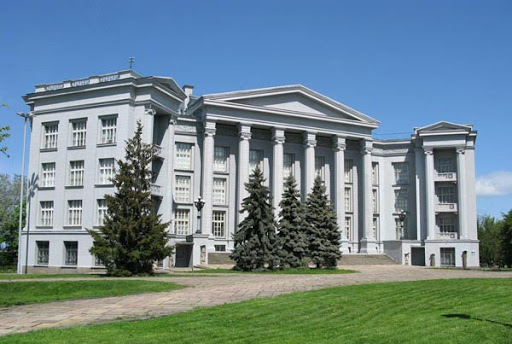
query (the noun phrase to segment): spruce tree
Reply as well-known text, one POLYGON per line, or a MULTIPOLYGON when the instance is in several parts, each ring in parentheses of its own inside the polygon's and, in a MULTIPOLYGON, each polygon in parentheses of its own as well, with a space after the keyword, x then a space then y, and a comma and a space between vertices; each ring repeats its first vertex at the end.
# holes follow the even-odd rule
POLYGON ((169 224, 161 222, 161 215, 153 213, 154 202, 151 197, 151 162, 153 161, 156 148, 152 145, 142 142, 142 124, 138 122, 134 137, 127 140, 125 160, 117 160, 118 170, 113 180, 116 191, 114 195, 105 195, 107 210, 103 224, 98 231, 88 230, 93 238, 94 242, 90 252, 102 261, 107 269, 107 273, 111 275, 126 276, 152 273, 154 261, 161 260, 172 253, 172 248, 167 245, 166 229, 169 224))
POLYGON ((308 196, 306 204, 306 217, 305 222, 308 227, 307 231, 309 243, 309 257, 317 268, 323 267, 330 268, 335 268, 337 265, 337 260, 341 258, 341 254, 339 249, 340 243, 340 236, 337 224, 335 211, 330 206, 325 187, 322 182, 320 176, 317 176, 314 182, 313 190, 308 196))
POLYGON ((264 184, 263 174, 257 166, 251 176, 251 181, 245 184, 246 189, 249 193, 248 197, 243 199, 241 213, 246 213, 246 217, 239 225, 238 231, 234 234, 235 248, 231 256, 235 263, 235 269, 244 271, 261 270, 265 268, 274 269, 278 264, 276 224, 274 218, 273 209, 269 201, 269 189, 264 184))
POLYGON ((278 227, 279 231, 278 235, 280 239, 280 249, 279 254, 281 266, 295 268, 302 267, 307 264, 306 258, 308 247, 308 243, 305 230, 304 217, 304 208, 300 200, 300 194, 297 188, 297 184, 294 177, 290 175, 285 182, 283 197, 280 203, 281 210, 279 214, 280 218, 278 227))

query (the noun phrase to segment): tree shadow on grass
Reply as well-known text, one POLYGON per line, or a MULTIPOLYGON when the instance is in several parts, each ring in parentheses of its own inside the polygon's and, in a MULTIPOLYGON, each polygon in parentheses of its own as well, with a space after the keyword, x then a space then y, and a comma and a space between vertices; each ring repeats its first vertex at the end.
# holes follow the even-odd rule
POLYGON ((470 320, 474 320, 492 323, 502 325, 509 328, 512 328, 512 324, 505 323, 497 321, 475 317, 471 316, 467 314, 444 314, 443 317, 450 318, 456 318, 470 320))

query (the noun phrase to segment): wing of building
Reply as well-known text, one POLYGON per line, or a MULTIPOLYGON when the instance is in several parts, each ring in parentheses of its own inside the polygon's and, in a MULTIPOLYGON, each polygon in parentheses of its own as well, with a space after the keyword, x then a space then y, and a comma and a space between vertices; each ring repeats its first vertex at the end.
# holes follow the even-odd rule
POLYGON ((172 223, 168 230, 170 242, 176 246, 175 255, 158 263, 164 268, 224 262, 234 245, 232 237, 243 215, 239 213, 240 202, 247 194, 244 187, 254 166, 260 165, 272 194, 272 200, 277 215, 285 178, 291 174, 297 179, 303 200, 311 189, 315 176, 321 175, 336 213, 342 238, 340 250, 345 254, 385 254, 401 264, 444 266, 479 266, 478 242, 477 237, 474 153, 476 134, 472 126, 441 122, 414 130, 409 140, 375 140, 371 132, 380 125, 377 120, 301 85, 295 85, 194 96, 192 86, 180 86, 170 77, 143 77, 132 71, 121 72, 52 84, 37 85, 34 93, 27 94, 24 99, 31 109, 31 129, 29 175, 28 223, 23 233, 22 258, 28 252, 28 271, 38 272, 87 271, 103 267, 88 251, 93 242, 85 229, 99 228, 106 210, 104 195, 115 192, 110 179, 114 174, 115 160, 124 158, 125 141, 133 135, 138 120, 144 125, 144 141, 158 145, 158 158, 153 164, 153 198, 163 221, 172 223), (200 195, 205 203, 200 215, 193 203, 200 195))

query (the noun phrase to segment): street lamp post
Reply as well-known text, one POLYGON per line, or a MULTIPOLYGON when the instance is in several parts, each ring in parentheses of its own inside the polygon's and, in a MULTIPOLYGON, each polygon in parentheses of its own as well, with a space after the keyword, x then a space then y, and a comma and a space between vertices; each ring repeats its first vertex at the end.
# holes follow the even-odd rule
MULTIPOLYGON (((22 243, 22 227, 23 209, 24 187, 25 181, 24 181, 26 153, 26 129, 28 120, 30 117, 30 113, 21 113, 21 112, 16 114, 23 118, 24 118, 23 139, 22 167, 21 172, 20 194, 19 207, 18 240, 18 259, 17 274, 23 274, 22 267, 21 251, 22 243)), ((27 229, 26 253, 25 268, 25 273, 27 273, 28 255, 28 226, 27 229)))
POLYGON ((401 235, 401 240, 404 236, 404 222, 406 218, 407 214, 403 209, 399 214, 398 216, 399 216, 401 235))
POLYGON ((205 202, 200 195, 196 201, 194 201, 194 204, 198 212, 197 215, 197 227, 196 234, 200 234, 201 232, 201 211, 205 204, 205 202))

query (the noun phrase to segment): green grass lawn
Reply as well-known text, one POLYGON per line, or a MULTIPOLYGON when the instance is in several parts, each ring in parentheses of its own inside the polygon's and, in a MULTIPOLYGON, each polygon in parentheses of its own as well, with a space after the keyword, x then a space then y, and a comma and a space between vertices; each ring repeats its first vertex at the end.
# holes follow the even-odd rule
POLYGON ((90 281, 42 281, 34 282, 30 281, 18 282, 6 282, 0 283, 0 307, 18 305, 32 303, 38 303, 62 300, 92 298, 96 298, 114 296, 120 296, 139 293, 152 292, 160 292, 174 290, 182 287, 174 283, 137 280, 92 280, 90 281))
POLYGON ((209 274, 230 273, 239 273, 262 274, 342 274, 353 273, 357 272, 353 270, 339 269, 320 269, 302 268, 297 269, 270 270, 262 271, 248 272, 230 269, 207 269, 201 270, 187 271, 184 273, 201 274, 205 273, 209 274))
POLYGON ((0 280, 4 280, 27 279, 41 279, 62 278, 96 278, 106 276, 103 274, 26 274, 6 273, 2 273, 0 276, 0 280))
POLYGON ((93 326, 83 326, 60 330, 46 330, 0 338, 1 343, 317 343, 512 343, 512 279, 460 279, 414 282, 375 284, 332 288, 309 292, 295 293, 271 299, 256 299, 240 303, 226 305, 143 321, 122 322, 93 326))

